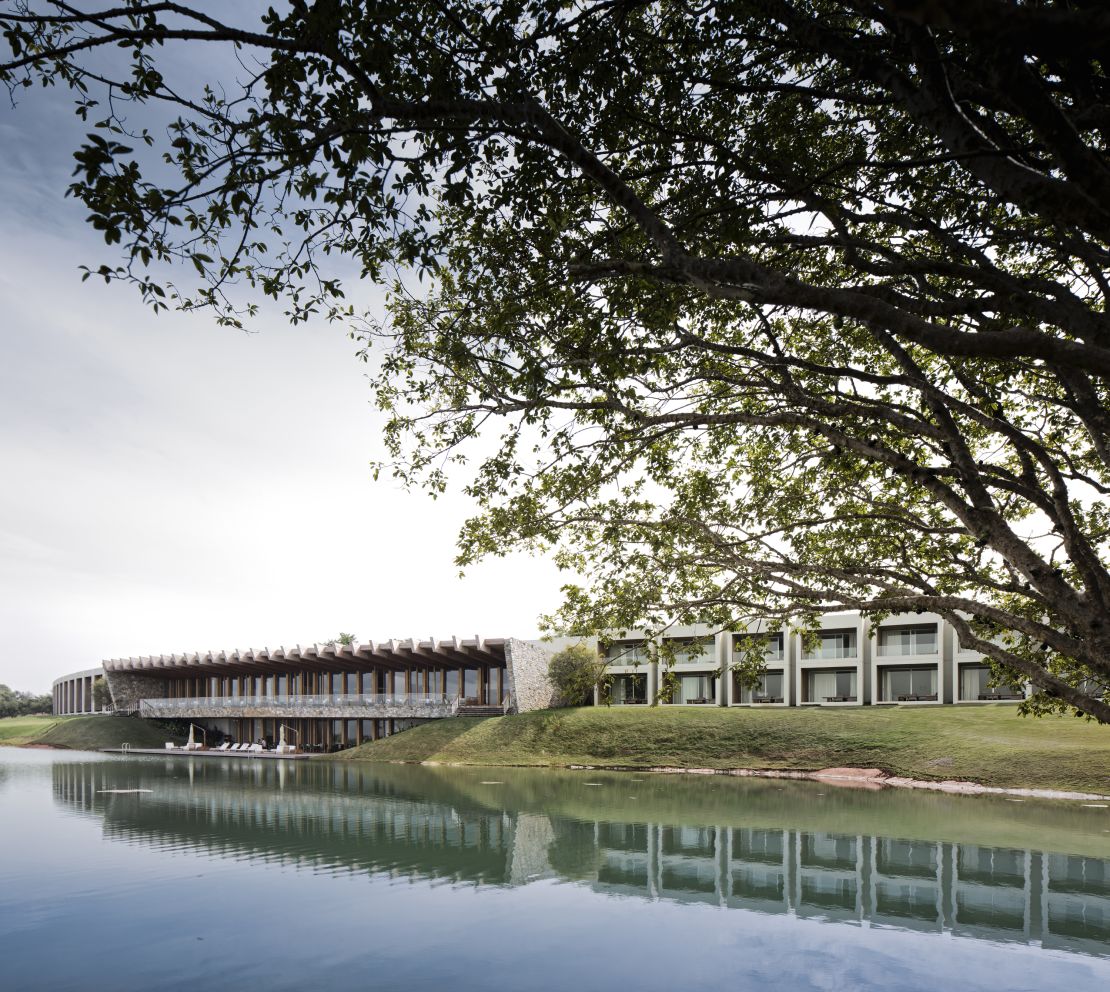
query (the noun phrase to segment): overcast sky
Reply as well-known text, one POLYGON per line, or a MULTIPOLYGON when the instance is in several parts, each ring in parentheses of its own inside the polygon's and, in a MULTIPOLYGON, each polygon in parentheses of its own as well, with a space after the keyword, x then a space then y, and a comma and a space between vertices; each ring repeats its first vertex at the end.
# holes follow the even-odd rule
MULTIPOLYGON (((535 636, 537 616, 556 605, 560 578, 551 563, 521 558, 485 563, 460 580, 452 563, 455 535, 468 507, 459 497, 432 500, 369 478, 380 427, 353 344, 339 327, 289 328, 276 321, 262 322, 256 335, 218 328, 205 316, 151 315, 129 287, 80 282, 78 265, 117 259, 85 221, 81 205, 62 198, 83 128, 73 116, 68 92, 48 90, 23 96, 17 109, 0 105, 0 231, 4 236, 0 274, 0 458, 0 681, 16 689, 46 691, 56 676, 119 656, 313 642, 348 630, 363 640, 415 636, 535 636)), ((373 286, 363 285, 361 302, 372 307, 379 299, 373 286)))

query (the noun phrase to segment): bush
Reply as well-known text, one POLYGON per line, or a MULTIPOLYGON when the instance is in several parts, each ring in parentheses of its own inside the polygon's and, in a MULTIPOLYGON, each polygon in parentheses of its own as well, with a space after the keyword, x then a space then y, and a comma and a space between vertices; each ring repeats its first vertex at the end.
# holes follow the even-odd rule
POLYGON ((606 663, 592 648, 584 644, 576 644, 557 653, 551 659, 549 665, 549 678, 566 705, 581 705, 592 700, 594 688, 602 687, 606 679, 606 663))

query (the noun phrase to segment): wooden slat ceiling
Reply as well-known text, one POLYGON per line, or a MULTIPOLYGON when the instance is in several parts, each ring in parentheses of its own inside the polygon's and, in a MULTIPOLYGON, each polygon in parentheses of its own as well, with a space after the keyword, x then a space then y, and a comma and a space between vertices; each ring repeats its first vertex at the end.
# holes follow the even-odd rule
POLYGON ((474 638, 441 640, 412 638, 350 645, 329 644, 225 651, 212 651, 104 660, 105 671, 153 675, 168 678, 183 678, 199 676, 280 674, 297 671, 356 672, 383 669, 399 670, 428 668, 503 667, 505 663, 505 638, 474 638))

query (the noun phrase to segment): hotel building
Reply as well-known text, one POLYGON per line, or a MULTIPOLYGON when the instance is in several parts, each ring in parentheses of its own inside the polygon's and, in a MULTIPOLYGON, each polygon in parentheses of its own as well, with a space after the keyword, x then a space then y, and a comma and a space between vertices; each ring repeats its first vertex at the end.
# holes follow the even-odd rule
POLYGON ((562 638, 547 642, 500 638, 417 639, 223 651, 111 659, 101 666, 62 677, 53 684, 55 714, 127 713, 194 721, 220 736, 239 741, 276 740, 282 727, 304 750, 333 750, 376 739, 421 722, 458 715, 521 712, 558 704, 546 674, 550 654, 572 643, 586 643, 605 653, 611 678, 610 701, 618 705, 646 705, 656 697, 669 667, 675 691, 663 705, 739 707, 849 707, 867 705, 937 705, 1023 699, 1023 687, 989 687, 990 667, 980 654, 962 649, 951 625, 933 613, 894 615, 874 627, 856 612, 824 616, 812 636, 755 624, 744 630, 718 632, 706 627, 675 627, 655 641, 634 632, 609 640, 562 638), (754 649, 762 649, 765 667, 755 687, 744 683, 734 667, 754 649), (112 706, 98 706, 93 684, 104 678, 112 706))

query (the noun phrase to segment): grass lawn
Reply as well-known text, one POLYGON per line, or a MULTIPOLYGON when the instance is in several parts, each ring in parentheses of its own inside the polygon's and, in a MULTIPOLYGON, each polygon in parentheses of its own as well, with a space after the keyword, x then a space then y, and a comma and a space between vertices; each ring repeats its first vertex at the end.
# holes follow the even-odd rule
POLYGON ((173 733, 156 723, 136 717, 99 716, 47 717, 33 716, 0 719, 0 745, 46 744, 57 747, 79 750, 95 750, 118 747, 125 741, 138 748, 161 748, 166 741, 183 742, 184 737, 173 733))
POLYGON ((61 721, 67 718, 52 716, 40 716, 39 715, 0 718, 0 745, 20 745, 33 742, 42 734, 61 721))
POLYGON ((892 774, 929 780, 960 779, 994 786, 1075 790, 1110 794, 1110 728, 1069 717, 1036 719, 1019 717, 1010 705, 972 707, 749 710, 615 707, 541 711, 518 716, 440 720, 342 753, 344 759, 374 761, 426 761, 484 765, 556 766, 570 765, 801 769, 810 770, 836 766, 875 767, 892 774))

